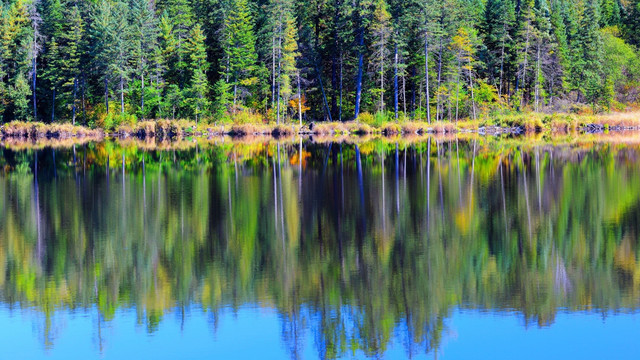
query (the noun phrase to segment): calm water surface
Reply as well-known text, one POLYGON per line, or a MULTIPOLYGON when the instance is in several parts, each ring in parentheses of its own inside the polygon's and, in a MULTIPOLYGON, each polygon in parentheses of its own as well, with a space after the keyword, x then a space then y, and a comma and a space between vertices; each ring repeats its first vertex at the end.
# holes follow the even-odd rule
POLYGON ((135 142, 109 142, 53 148, 0 149, 0 359, 249 358, 390 358, 500 358, 640 358, 640 145, 579 142, 550 144, 537 139, 452 138, 414 142, 380 140, 351 143, 279 141, 184 143, 157 147, 135 142))

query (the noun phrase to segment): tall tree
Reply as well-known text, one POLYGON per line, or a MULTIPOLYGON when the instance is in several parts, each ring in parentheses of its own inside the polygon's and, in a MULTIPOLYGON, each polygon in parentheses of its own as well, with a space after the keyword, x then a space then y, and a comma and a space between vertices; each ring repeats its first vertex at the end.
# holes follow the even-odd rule
POLYGON ((249 10, 247 0, 234 0, 231 9, 224 23, 223 33, 223 45, 225 56, 223 74, 225 81, 231 85, 233 89, 233 103, 235 109, 238 96, 242 99, 248 95, 251 87, 258 83, 254 73, 256 69, 257 55, 255 48, 255 38, 253 30, 253 23, 251 14, 249 10))
POLYGON ((380 87, 375 92, 379 98, 378 112, 384 112, 384 105, 385 79, 386 75, 385 71, 389 53, 388 43, 391 35, 391 16, 387 9, 387 5, 385 0, 377 0, 375 6, 371 28, 372 43, 371 41, 372 52, 371 65, 374 69, 374 73, 380 87))
POLYGON ((297 30, 293 13, 292 0, 273 0, 271 4, 272 48, 273 61, 272 66, 272 79, 274 79, 274 85, 272 90, 275 95, 275 107, 277 123, 280 123, 283 110, 286 110, 281 101, 287 101, 292 93, 291 82, 292 77, 296 74, 296 59, 298 55, 297 38, 297 30))
POLYGON ((135 67, 136 75, 140 80, 140 114, 144 117, 149 111, 145 111, 145 95, 146 79, 150 78, 149 74, 154 71, 157 66, 158 56, 158 47, 159 29, 158 20, 156 17, 154 3, 148 0, 130 0, 130 13, 132 28, 132 54, 136 65, 135 67))
POLYGON ((192 72, 190 84, 190 93, 191 97, 190 101, 195 119, 197 123, 208 110, 209 106, 208 93, 208 84, 206 74, 209 67, 206 57, 205 40, 205 36, 200 25, 196 24, 193 28, 186 46, 187 50, 190 54, 190 68, 192 72))

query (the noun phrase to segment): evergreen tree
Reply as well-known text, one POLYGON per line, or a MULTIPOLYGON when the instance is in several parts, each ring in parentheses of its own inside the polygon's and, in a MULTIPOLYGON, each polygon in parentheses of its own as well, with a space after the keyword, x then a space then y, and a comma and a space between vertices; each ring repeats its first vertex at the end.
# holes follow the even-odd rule
POLYGON ((604 86, 602 75, 603 44, 599 30, 599 14, 598 3, 594 0, 588 0, 585 10, 580 20, 576 40, 576 47, 577 51, 573 54, 571 73, 571 78, 572 88, 578 92, 578 101, 583 100, 595 106, 602 95, 604 86))
MULTIPOLYGON (((150 113, 149 108, 145 109, 145 95, 148 91, 146 87, 151 78, 150 74, 156 69, 158 58, 158 43, 159 31, 158 22, 155 13, 154 3, 147 0, 130 0, 130 13, 132 28, 132 56, 136 64, 135 69, 136 75, 140 80, 140 113, 142 117, 146 117, 150 113)), ((159 95, 151 89, 151 94, 159 95)), ((156 103, 155 99, 151 99, 152 103, 156 103)))
POLYGON ((292 93, 291 80, 296 73, 296 59, 298 55, 297 40, 297 33, 291 0, 273 0, 271 4, 272 48, 273 61, 272 68, 273 90, 275 104, 276 118, 277 123, 280 123, 283 112, 287 110, 282 104, 287 102, 292 93))
POLYGON ((225 63, 223 75, 225 79, 233 88, 233 100, 235 109, 238 96, 242 99, 248 95, 251 87, 258 83, 254 73, 257 60, 257 54, 255 48, 255 37, 253 33, 253 29, 252 18, 248 8, 248 4, 246 0, 234 0, 231 10, 224 24, 223 46, 225 53, 225 63))
POLYGON ((193 13, 188 0, 164 0, 157 3, 158 9, 163 12, 164 21, 170 26, 170 34, 164 34, 166 40, 170 42, 170 46, 166 48, 165 58, 167 69, 166 80, 170 83, 178 85, 182 91, 190 78, 190 72, 188 66, 190 60, 186 44, 194 24, 193 13))
POLYGON ((24 86, 32 62, 31 57, 32 53, 31 41, 33 33, 29 18, 28 10, 25 2, 19 1, 11 2, 5 3, 0 3, 0 115, 6 120, 19 116, 24 120, 29 120, 24 111, 24 103, 22 97, 26 98, 31 95, 28 88, 25 90, 24 86))
POLYGON ((623 34, 625 38, 631 45, 635 45, 636 47, 640 47, 640 0, 631 0, 627 6, 626 13, 623 18, 623 22, 622 26, 623 34))
POLYGON ((371 33, 372 39, 371 43, 372 51, 371 65, 377 82, 379 87, 375 92, 379 98, 378 112, 384 112, 385 72, 387 62, 389 53, 388 44, 391 33, 391 23, 390 25, 391 16, 388 11, 385 0, 377 0, 376 2, 371 25, 371 33))
POLYGON ((618 0, 600 0, 600 8, 601 10, 600 23, 602 27, 611 26, 620 26, 621 17, 620 8, 618 0))
POLYGON ((14 118, 20 120, 25 121, 31 118, 29 102, 29 99, 31 92, 29 84, 23 73, 19 73, 16 77, 13 86, 10 87, 8 93, 8 97, 14 109, 14 118))
POLYGON ((207 113, 209 107, 208 92, 208 84, 206 75, 209 65, 206 58, 205 37, 200 25, 196 24, 193 28, 186 46, 187 50, 190 54, 190 69, 192 69, 192 77, 190 83, 190 97, 189 102, 197 123, 202 116, 207 113))

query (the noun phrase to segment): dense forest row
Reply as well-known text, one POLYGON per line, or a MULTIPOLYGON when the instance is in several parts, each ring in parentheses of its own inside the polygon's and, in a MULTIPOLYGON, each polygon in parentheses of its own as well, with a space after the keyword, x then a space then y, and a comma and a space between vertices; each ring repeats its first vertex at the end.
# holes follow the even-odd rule
POLYGON ((503 111, 601 111, 639 102, 640 63, 636 46, 640 45, 640 0, 311 0, 307 1, 277 0, 1 0, 0 5, 0 115, 5 123, 12 120, 65 121, 109 128, 143 119, 176 118, 222 122, 329 120, 338 121, 357 119, 373 122, 408 118, 431 121, 471 118, 503 111))

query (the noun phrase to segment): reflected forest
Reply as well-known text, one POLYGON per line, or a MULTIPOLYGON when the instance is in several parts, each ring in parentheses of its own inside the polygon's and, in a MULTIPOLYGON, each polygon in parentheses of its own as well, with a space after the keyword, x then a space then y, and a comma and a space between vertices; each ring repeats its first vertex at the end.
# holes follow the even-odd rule
POLYGON ((184 147, 151 150, 140 143, 128 141, 79 144, 66 148, 45 147, 18 151, 3 147, 0 154, 0 300, 13 310, 31 308, 43 314, 37 333, 46 347, 56 343, 55 314, 60 311, 99 312, 96 329, 109 322, 120 309, 135 310, 140 325, 152 334, 166 317, 204 311, 215 333, 219 314, 252 306, 277 310, 283 344, 294 359, 303 350, 302 338, 311 333, 315 353, 321 358, 338 358, 359 350, 369 357, 384 353, 393 337, 400 335, 406 356, 437 351, 447 330, 445 321, 455 309, 515 313, 527 326, 548 327, 562 311, 582 311, 605 314, 638 311, 640 282, 639 240, 640 209, 639 146, 597 142, 587 143, 462 136, 432 137, 417 143, 386 138, 359 142, 325 143, 288 139, 235 143, 224 139, 213 145, 195 141, 184 147))

